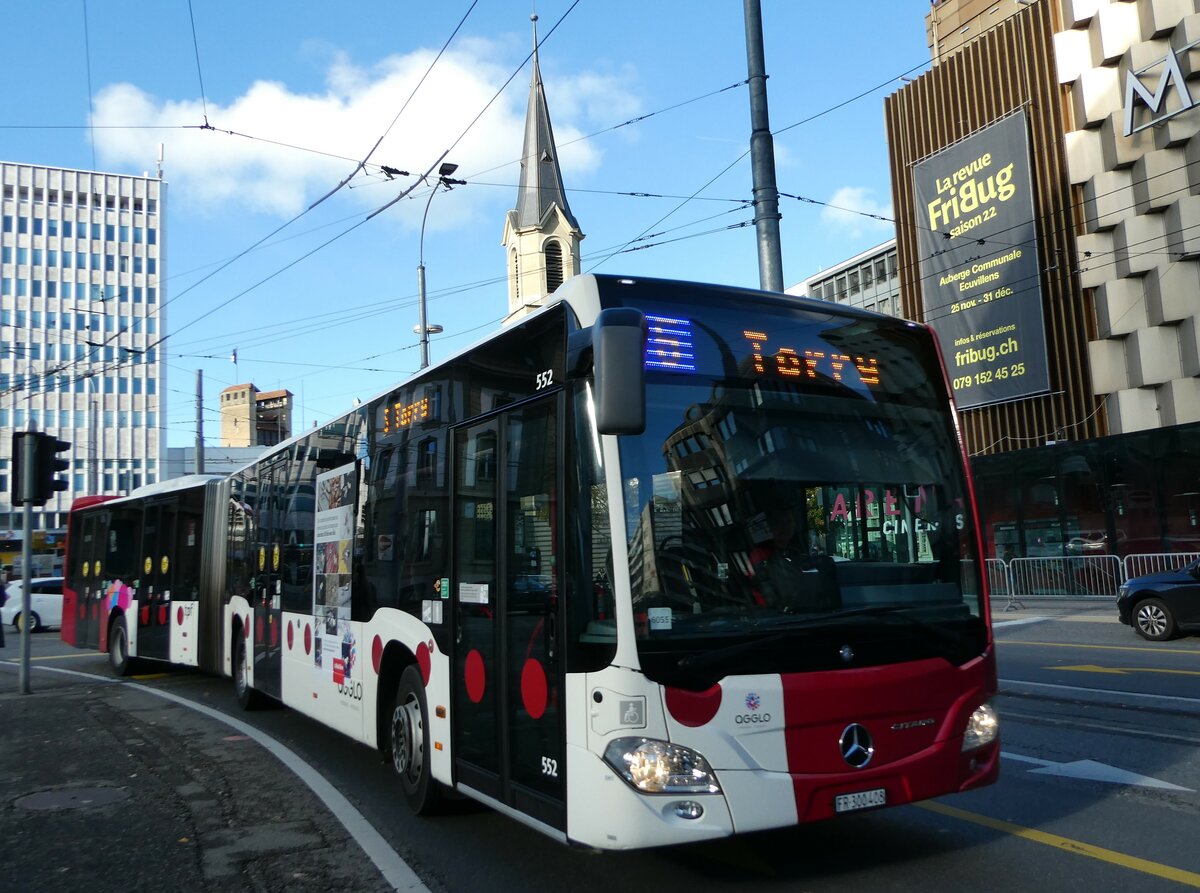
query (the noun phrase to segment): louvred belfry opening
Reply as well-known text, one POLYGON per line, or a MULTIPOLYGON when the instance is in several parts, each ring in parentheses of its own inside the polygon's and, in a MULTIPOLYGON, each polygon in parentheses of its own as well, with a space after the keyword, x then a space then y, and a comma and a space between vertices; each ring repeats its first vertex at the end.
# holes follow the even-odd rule
POLYGON ((561 245, 554 241, 550 241, 545 248, 546 294, 552 293, 563 283, 563 266, 561 245))

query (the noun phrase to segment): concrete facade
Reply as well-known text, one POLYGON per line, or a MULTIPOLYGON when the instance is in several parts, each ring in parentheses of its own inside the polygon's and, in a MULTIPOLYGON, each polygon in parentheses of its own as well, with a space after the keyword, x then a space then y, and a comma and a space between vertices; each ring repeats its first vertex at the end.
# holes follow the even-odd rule
POLYGON ((1068 29, 1055 35, 1054 46, 1060 83, 1066 88, 1075 120, 1066 140, 1070 182, 1082 191, 1082 230, 1077 239, 1083 287, 1095 288, 1099 339, 1089 343, 1094 394, 1104 397, 1112 434, 1171 426, 1200 418, 1200 382, 1197 378, 1195 334, 1200 328, 1200 108, 1184 106, 1200 97, 1200 48, 1187 46, 1200 37, 1200 4, 1192 0, 1063 0, 1063 20, 1068 29), (1186 98, 1170 71, 1170 59, 1176 58, 1188 89, 1186 98), (1157 111, 1150 103, 1163 90, 1157 111))
POLYGON ((980 34, 995 26, 1005 19, 1015 14, 1034 0, 942 0, 932 0, 930 11, 926 17, 927 42, 930 49, 931 58, 935 65, 957 52, 980 34))

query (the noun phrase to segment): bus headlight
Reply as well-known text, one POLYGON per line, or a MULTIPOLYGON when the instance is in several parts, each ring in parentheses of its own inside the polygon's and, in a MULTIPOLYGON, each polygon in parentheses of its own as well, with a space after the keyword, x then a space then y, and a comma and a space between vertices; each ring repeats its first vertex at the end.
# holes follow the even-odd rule
POLYGON ((998 715, 989 702, 985 702, 976 709, 969 719, 965 730, 962 747, 963 752, 975 749, 990 743, 996 739, 998 734, 998 715))
POLYGON ((647 793, 719 793, 720 789, 711 768, 703 756, 688 748, 662 741, 640 737, 616 739, 607 746, 604 758, 624 779, 639 791, 647 793))

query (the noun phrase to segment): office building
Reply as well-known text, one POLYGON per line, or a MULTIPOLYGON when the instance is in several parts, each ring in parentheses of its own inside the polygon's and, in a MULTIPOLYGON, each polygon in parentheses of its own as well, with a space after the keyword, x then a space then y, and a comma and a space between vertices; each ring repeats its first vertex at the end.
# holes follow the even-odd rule
POLYGON ((68 489, 34 512, 33 530, 61 530, 73 498, 87 494, 119 494, 161 479, 159 464, 165 426, 165 368, 156 345, 165 333, 164 257, 165 185, 160 178, 73 170, 6 162, 0 164, 3 224, 0 240, 0 528, 21 529, 24 513, 11 502, 11 433, 34 427, 70 443, 68 489))
POLYGON ((900 315, 899 296, 900 292, 896 240, 892 239, 814 275, 799 285, 788 289, 788 293, 820 299, 894 316, 900 315))

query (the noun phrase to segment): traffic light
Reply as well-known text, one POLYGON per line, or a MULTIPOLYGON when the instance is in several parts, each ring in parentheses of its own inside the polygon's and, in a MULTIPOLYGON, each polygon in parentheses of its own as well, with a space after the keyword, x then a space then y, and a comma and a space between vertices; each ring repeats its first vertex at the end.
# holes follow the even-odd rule
POLYGON ((69 449, 71 444, 44 433, 32 432, 14 432, 12 440, 12 501, 14 506, 33 505, 44 505, 55 493, 67 490, 69 486, 68 481, 59 479, 57 475, 70 467, 66 459, 58 458, 57 454, 69 449), (32 457, 26 456, 26 444, 32 441, 32 457), (31 479, 28 487, 26 479, 30 475, 31 479))
POLYGON ((48 434, 38 434, 39 442, 37 450, 37 465, 34 504, 44 504, 53 497, 55 493, 69 489, 68 481, 57 476, 61 472, 66 472, 71 465, 66 458, 59 458, 57 454, 69 450, 72 445, 68 442, 60 440, 48 434))
POLYGON ((13 431, 12 439, 11 468, 12 468, 11 485, 12 502, 14 506, 22 506, 27 502, 33 503, 32 493, 26 493, 25 482, 25 468, 29 466, 25 462, 25 437, 36 438, 36 434, 28 432, 13 431))

